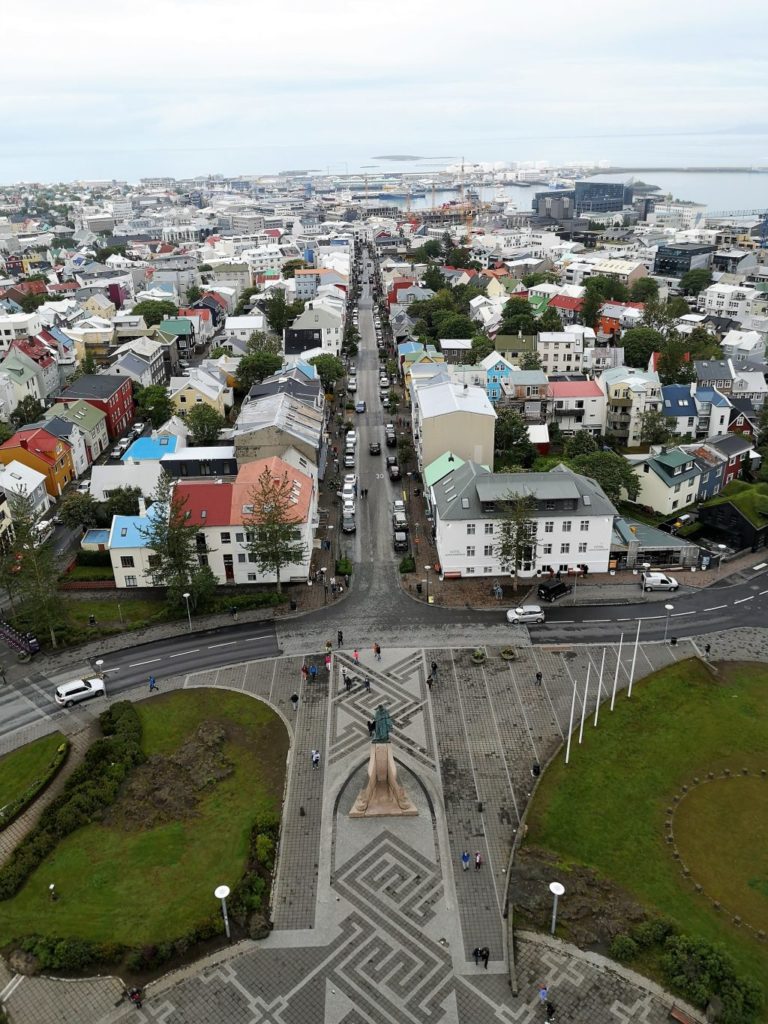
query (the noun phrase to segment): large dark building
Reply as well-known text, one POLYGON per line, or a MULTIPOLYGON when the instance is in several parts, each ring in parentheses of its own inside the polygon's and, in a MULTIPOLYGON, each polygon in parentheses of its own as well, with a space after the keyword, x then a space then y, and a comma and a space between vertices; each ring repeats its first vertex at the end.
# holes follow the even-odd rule
POLYGON ((604 212, 621 211, 624 206, 632 205, 633 195, 632 188, 621 183, 611 182, 602 182, 589 180, 576 182, 575 187, 575 198, 576 214, 581 215, 586 215, 592 212, 604 212))
POLYGON ((575 218, 575 207, 574 203, 575 191, 571 189, 564 189, 536 193, 532 204, 532 208, 538 217, 546 217, 558 221, 569 221, 575 218))
POLYGON ((711 265, 712 255, 715 251, 715 246, 697 243, 675 243, 677 244, 660 245, 655 256, 653 274, 661 276, 679 278, 692 269, 707 268, 711 265))

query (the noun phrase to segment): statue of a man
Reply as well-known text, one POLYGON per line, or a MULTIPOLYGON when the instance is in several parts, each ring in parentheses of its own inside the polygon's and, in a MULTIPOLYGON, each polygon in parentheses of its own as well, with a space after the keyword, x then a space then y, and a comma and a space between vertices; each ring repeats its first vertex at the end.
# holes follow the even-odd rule
POLYGON ((374 720, 375 724, 373 739, 373 743, 384 743, 389 742, 389 734, 393 724, 392 720, 383 704, 376 709, 374 720))

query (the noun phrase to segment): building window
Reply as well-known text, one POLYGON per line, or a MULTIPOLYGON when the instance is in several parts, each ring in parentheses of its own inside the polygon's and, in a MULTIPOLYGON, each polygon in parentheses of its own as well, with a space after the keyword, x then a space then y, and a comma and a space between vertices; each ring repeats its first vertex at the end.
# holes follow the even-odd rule
POLYGON ((244 553, 239 553, 238 556, 238 563, 245 563, 246 561, 246 554, 244 553))
POLYGON ((223 532, 220 534, 221 544, 227 544, 231 543, 231 536, 230 532, 223 532))
POLYGON ((134 575, 129 575, 125 577, 125 584, 126 588, 133 588, 137 587, 137 577, 134 575))
POLYGON ((578 552, 583 554, 587 552, 587 543, 585 542, 580 542, 578 545, 578 552))
POLYGON ((467 535, 474 535, 475 533, 475 524, 473 523, 468 523, 466 529, 467 535))
POLYGON ((542 551, 543 555, 548 555, 552 554, 552 550, 553 546, 551 543, 543 544, 542 551))
POLYGON ((493 572, 493 566, 485 566, 483 570, 484 573, 488 574, 493 572))
POLYGON ((484 533, 487 535, 493 535, 494 531, 494 523, 486 523, 484 526, 484 533))
POLYGON ((563 554, 568 554, 570 550, 570 544, 568 543, 562 543, 560 547, 560 553, 563 554))
POLYGON ((582 520, 580 523, 580 532, 587 532, 589 529, 589 520, 582 520))
POLYGON ((545 521, 545 533, 552 533, 554 529, 554 521, 545 521))
POLYGON ((474 574, 475 572, 475 568, 473 567, 469 567, 465 569, 467 575, 468 574, 474 574))
POLYGON ((484 545, 484 557, 492 557, 494 549, 493 550, 493 545, 484 545))
POLYGON ((134 568, 134 556, 121 556, 121 568, 134 568))
POLYGON ((257 578, 257 574, 255 573, 247 573, 247 578, 249 582, 255 582, 257 578))
POLYGON ((571 532, 571 528, 572 524, 570 520, 566 520, 562 522, 562 532, 571 532))
POLYGON ((473 546, 467 546, 466 551, 466 556, 469 557, 475 557, 475 547, 473 546))

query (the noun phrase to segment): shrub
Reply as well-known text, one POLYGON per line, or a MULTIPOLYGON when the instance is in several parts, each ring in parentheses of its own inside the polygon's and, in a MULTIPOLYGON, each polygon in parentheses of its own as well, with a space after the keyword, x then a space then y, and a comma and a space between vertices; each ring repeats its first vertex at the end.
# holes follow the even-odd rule
POLYGON ((609 952, 612 958, 621 962, 629 962, 635 959, 639 951, 639 948, 635 940, 628 935, 623 933, 616 936, 611 943, 609 952))
POLYGON ((65 739, 57 748, 51 760, 42 773, 40 778, 36 780, 22 793, 14 800, 0 809, 0 828, 4 828, 11 824, 33 801, 48 785, 58 773, 65 761, 69 751, 69 741, 65 739))
POLYGON ((406 555, 401 559, 399 566, 399 570, 402 575, 410 572, 414 572, 416 567, 415 558, 411 555, 406 555))
POLYGON ((723 1001, 722 1024, 747 1024, 754 1019, 760 1010, 763 1000, 763 991, 759 984, 738 976, 732 958, 720 948, 700 939, 682 935, 670 935, 664 943, 664 952, 661 958, 661 968, 667 983, 692 1003, 703 1008, 714 995, 723 1001))
POLYGON ((89 967, 99 961, 100 947, 88 941, 76 938, 45 937, 34 935, 23 940, 20 945, 24 951, 32 953, 38 960, 43 969, 66 971, 77 971, 89 967))
POLYGON ((351 575, 353 570, 352 562, 347 558, 340 558, 336 560, 336 575, 351 575))
POLYGON ((79 566, 101 566, 111 568, 111 560, 109 552, 80 550, 77 555, 75 563, 79 566))
POLYGON ((662 945, 670 935, 674 934, 676 929, 673 923, 662 919, 652 919, 644 921, 632 928, 629 934, 639 948, 647 948, 662 945))
POLYGON ((271 870, 274 864, 274 853, 275 845, 272 839, 267 835, 259 834, 256 838, 254 846, 254 853, 255 859, 266 867, 271 870))

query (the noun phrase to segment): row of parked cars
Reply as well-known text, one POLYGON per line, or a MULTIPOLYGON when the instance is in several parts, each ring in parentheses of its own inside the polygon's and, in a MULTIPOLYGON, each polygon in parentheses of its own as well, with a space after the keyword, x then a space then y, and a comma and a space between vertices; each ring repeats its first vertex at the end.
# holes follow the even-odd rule
POLYGON ((400 499, 393 500, 392 512, 393 542, 395 551, 402 552, 407 552, 409 549, 409 528, 404 501, 400 499))
POLYGON ((110 458, 116 460, 120 460, 127 450, 135 440, 143 434, 146 426, 145 422, 136 422, 126 435, 125 437, 118 441, 110 453, 110 458))

